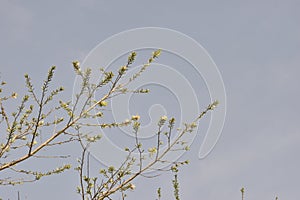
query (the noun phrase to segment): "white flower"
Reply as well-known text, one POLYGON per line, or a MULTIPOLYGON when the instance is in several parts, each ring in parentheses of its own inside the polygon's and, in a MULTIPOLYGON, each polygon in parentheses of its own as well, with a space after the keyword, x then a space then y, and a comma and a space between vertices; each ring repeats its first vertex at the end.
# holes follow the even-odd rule
POLYGON ((133 115, 131 119, 135 121, 139 120, 140 118, 140 116, 138 115, 133 115))
POLYGON ((137 187, 133 184, 131 183, 130 182, 129 187, 132 191, 133 190, 137 187))
POLYGON ((162 116, 161 119, 162 120, 166 121, 168 119, 167 116, 162 116))

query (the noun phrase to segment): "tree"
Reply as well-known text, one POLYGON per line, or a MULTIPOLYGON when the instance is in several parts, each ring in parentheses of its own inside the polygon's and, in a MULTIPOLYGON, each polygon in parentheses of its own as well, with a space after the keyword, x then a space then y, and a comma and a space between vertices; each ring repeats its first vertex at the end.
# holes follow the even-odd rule
MULTIPOLYGON (((81 80, 80 92, 76 95, 74 101, 57 100, 64 91, 63 86, 51 89, 50 84, 53 80, 55 65, 50 68, 39 94, 35 89, 29 76, 25 74, 25 80, 28 91, 22 98, 16 110, 10 114, 7 108, 19 96, 15 92, 7 93, 5 89, 6 82, 2 81, 0 91, 0 112, 1 140, 0 156, 1 160, 0 167, 0 186, 13 185, 37 181, 44 177, 60 173, 72 168, 70 163, 45 172, 41 172, 34 169, 27 169, 21 166, 27 160, 57 158, 64 158, 64 156, 43 155, 47 149, 60 148, 60 146, 72 142, 79 143, 82 149, 78 159, 78 166, 74 166, 79 176, 79 184, 77 191, 83 200, 88 199, 98 200, 109 199, 118 191, 125 200, 127 190, 133 190, 136 186, 131 182, 139 176, 143 176, 152 171, 172 171, 174 175, 173 185, 175 198, 179 200, 179 185, 177 177, 178 167, 189 163, 186 161, 169 160, 165 157, 172 151, 187 151, 190 147, 184 140, 184 135, 192 132, 197 126, 197 122, 208 112, 217 107, 218 101, 212 103, 191 122, 183 124, 183 128, 175 129, 175 118, 163 116, 158 120, 156 134, 156 141, 151 148, 145 149, 138 136, 140 125, 140 116, 134 115, 129 119, 119 122, 105 123, 106 107, 111 99, 126 93, 149 93, 148 89, 131 90, 129 87, 131 82, 141 76, 150 65, 160 55, 161 51, 157 49, 142 67, 131 77, 126 76, 127 71, 135 61, 136 53, 132 52, 129 56, 126 64, 120 67, 117 72, 107 71, 100 69, 99 77, 103 77, 95 83, 90 81, 91 73, 97 73, 88 68, 82 71, 79 61, 72 62, 75 73, 81 80), (92 134, 82 129, 90 126, 96 126, 103 129, 127 126, 132 127, 135 137, 135 145, 125 148, 127 155, 119 166, 110 166, 100 169, 100 175, 92 176, 89 171, 90 157, 89 148, 91 144, 98 142, 101 138, 101 134, 92 134), (89 123, 89 119, 100 119, 104 123, 94 124, 89 123), (94 94, 99 90, 104 95, 97 99, 94 94), (169 163, 171 167, 167 169, 161 167, 161 163, 169 163), (7 171, 16 175, 5 177, 7 171), (166 148, 160 148, 166 142, 166 148)), ((160 187, 157 192, 159 200, 161 196, 160 187)))

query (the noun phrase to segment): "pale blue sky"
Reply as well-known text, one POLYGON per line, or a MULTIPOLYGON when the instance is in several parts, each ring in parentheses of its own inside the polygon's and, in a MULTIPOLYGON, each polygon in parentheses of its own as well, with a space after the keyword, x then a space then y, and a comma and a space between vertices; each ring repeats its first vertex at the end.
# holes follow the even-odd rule
MULTIPOLYGON (((223 77, 227 94, 227 116, 222 136, 211 154, 203 160, 197 159, 198 149, 197 142, 201 142, 199 137, 192 149, 185 157, 191 159, 191 164, 180 172, 180 192, 183 199, 203 199, 207 200, 226 199, 240 199, 240 187, 246 187, 247 199, 275 199, 275 195, 287 200, 297 199, 299 194, 300 179, 298 154, 300 150, 299 105, 300 65, 300 15, 299 11, 300 2, 296 0, 277 1, 273 0, 256 1, 155 1, 107 1, 101 0, 47 1, 17 1, 1 0, 0 5, 0 48, 1 62, 0 67, 1 77, 7 80, 12 88, 23 91, 23 73, 28 72, 37 83, 42 80, 49 66, 58 65, 57 80, 69 90, 66 94, 71 95, 74 79, 73 75, 65 76, 72 73, 70 62, 76 59, 82 60, 92 48, 109 36, 128 29, 147 26, 155 26, 169 28, 185 33, 203 45, 217 64, 223 77)), ((65 177, 54 176, 35 184, 29 184, 18 188, 6 187, 0 188, 0 195, 7 199, 17 199, 16 191, 20 190, 22 199, 79 199, 74 188, 77 184, 77 177, 68 172, 65 177)), ((129 195, 129 199, 155 199, 155 190, 161 184, 166 199, 171 199, 170 180, 164 177, 151 180, 136 180, 137 190, 129 195)))

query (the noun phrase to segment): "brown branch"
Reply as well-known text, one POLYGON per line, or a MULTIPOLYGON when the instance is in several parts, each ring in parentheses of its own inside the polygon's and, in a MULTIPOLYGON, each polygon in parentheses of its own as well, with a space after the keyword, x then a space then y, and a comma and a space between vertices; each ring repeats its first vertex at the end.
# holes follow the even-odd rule
MULTIPOLYGON (((185 133, 189 131, 191 127, 187 125, 186 125, 177 138, 173 141, 169 147, 165 149, 163 153, 158 156, 158 157, 154 159, 154 161, 148 164, 148 165, 138 172, 134 174, 126 180, 121 184, 114 188, 110 190, 108 190, 102 195, 98 197, 98 200, 102 200, 108 197, 112 194, 120 190, 125 186, 128 184, 137 177, 149 169, 153 166, 158 162, 163 159, 166 154, 171 150, 173 146, 175 146, 185 133)), ((209 110, 213 110, 214 108, 217 104, 217 102, 215 102, 211 104, 190 124, 194 124, 195 123, 203 117, 209 110)))

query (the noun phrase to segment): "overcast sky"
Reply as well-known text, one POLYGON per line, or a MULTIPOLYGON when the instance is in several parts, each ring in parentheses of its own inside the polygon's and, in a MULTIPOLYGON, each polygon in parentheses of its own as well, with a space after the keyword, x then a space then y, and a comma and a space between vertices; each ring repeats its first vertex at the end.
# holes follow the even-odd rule
MULTIPOLYGON (((227 113, 225 125, 219 142, 209 156, 202 160, 198 160, 200 138, 196 138, 191 151, 183 157, 191 159, 191 164, 180 171, 180 191, 182 199, 203 199, 207 200, 226 199, 240 199, 240 187, 246 187, 246 200, 265 199, 275 199, 276 194, 281 199, 291 200, 299 198, 300 176, 299 170, 300 134, 299 121, 300 103, 300 54, 300 15, 299 11, 300 1, 294 0, 232 1, 176 1, 131 1, 78 0, 70 1, 18 1, 0 0, 0 48, 1 62, 0 67, 1 77, 7 81, 10 87, 20 91, 24 90, 23 73, 29 73, 37 84, 42 80, 50 66, 54 65, 58 67, 56 80, 65 86, 70 97, 75 77, 72 73, 71 62, 76 59, 82 61, 93 48, 111 35, 133 28, 151 26, 174 29, 187 35, 199 42, 209 53, 219 68, 226 88, 227 100, 227 113)), ((21 199, 79 199, 74 187, 78 184, 78 178, 68 171, 64 177, 56 176, 47 178, 36 184, 30 184, 20 187, 0 187, 0 196, 6 199, 17 199, 16 192, 20 191, 21 199)), ((172 199, 171 181, 167 176, 150 180, 138 179, 135 183, 137 187, 135 192, 131 192, 128 199, 155 199, 156 188, 162 186, 165 199, 172 199)))

